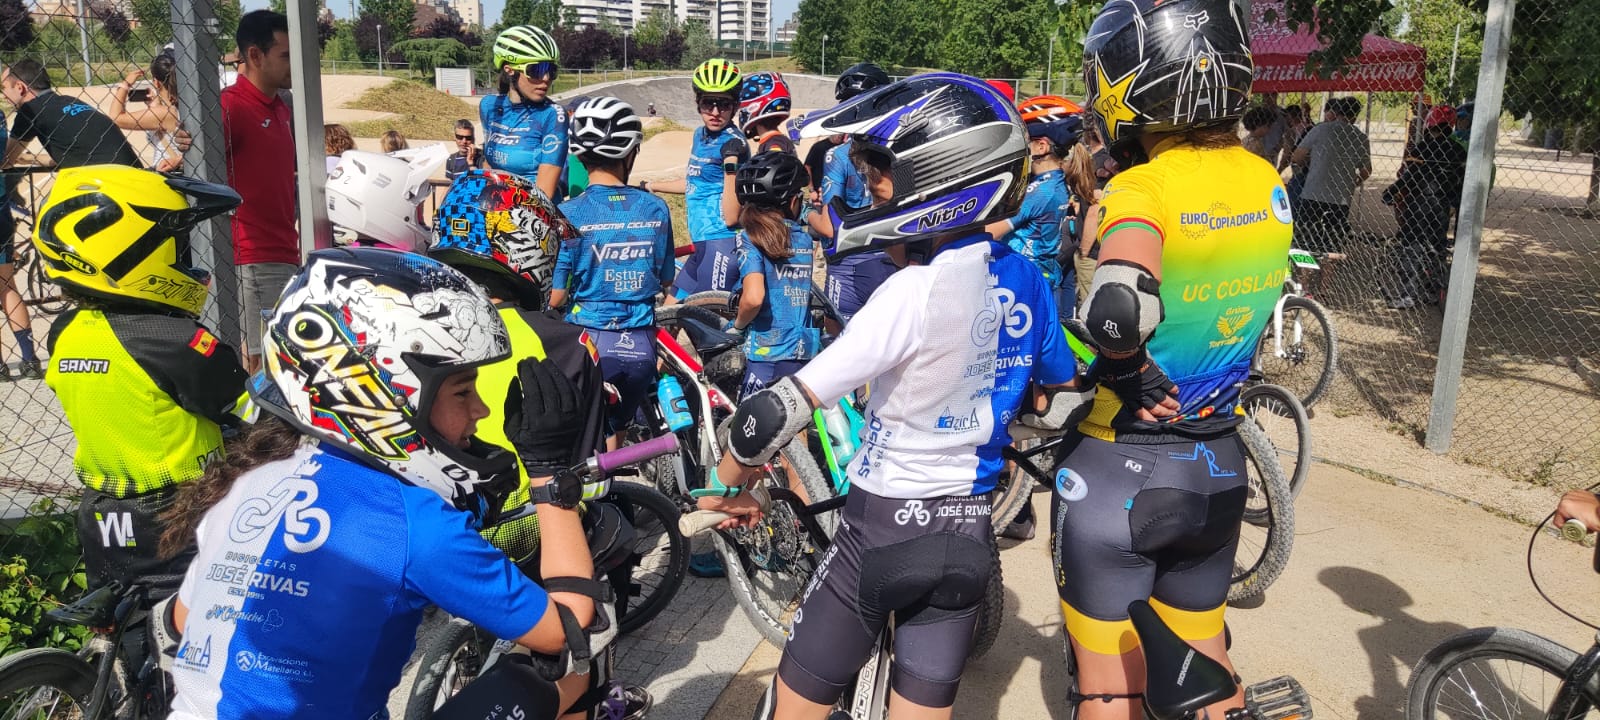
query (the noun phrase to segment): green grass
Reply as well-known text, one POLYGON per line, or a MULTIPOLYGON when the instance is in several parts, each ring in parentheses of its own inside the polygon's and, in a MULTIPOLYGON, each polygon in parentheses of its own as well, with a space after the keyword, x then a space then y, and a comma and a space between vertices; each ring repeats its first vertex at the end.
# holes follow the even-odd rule
POLYGON ((670 213, 676 247, 682 247, 691 243, 687 231, 686 196, 679 194, 668 194, 664 193, 659 195, 668 205, 670 213))
POLYGON ((690 129, 671 120, 663 118, 660 122, 655 125, 644 130, 642 142, 647 142, 653 137, 664 132, 677 132, 682 131, 687 133, 690 129))
POLYGON ((448 140, 452 138, 455 120, 472 115, 472 109, 457 98, 438 91, 428 85, 408 80, 397 80, 389 84, 368 90, 355 100, 346 104, 347 108, 393 113, 398 117, 349 123, 345 124, 354 137, 380 137, 389 129, 395 129, 410 140, 448 140))
POLYGON ((742 62, 735 60, 741 71, 747 73, 764 71, 786 73, 800 73, 804 71, 796 61, 790 56, 777 56, 779 57, 753 59, 742 62))

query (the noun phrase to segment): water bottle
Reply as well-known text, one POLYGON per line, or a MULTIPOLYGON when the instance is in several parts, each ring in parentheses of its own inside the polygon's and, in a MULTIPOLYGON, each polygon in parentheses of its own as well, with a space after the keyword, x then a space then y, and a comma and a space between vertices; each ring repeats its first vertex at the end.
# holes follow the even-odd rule
POLYGON ((688 402, 681 384, 674 376, 664 375, 659 380, 657 390, 659 406, 670 430, 676 432, 693 425, 693 417, 689 411, 688 402))
POLYGON ((824 426, 827 431, 830 445, 836 462, 841 468, 848 464, 858 449, 858 440, 847 417, 840 406, 823 409, 824 426))

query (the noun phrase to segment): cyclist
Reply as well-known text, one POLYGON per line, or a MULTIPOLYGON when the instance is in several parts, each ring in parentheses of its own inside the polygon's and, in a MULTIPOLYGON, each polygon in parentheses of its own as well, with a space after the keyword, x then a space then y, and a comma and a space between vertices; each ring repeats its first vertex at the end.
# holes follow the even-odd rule
MULTIPOLYGON (((811 229, 823 237, 831 239, 833 233, 830 215, 870 206, 873 202, 866 190, 863 177, 849 157, 849 135, 839 135, 822 160, 816 211, 807 216, 811 229)), ((857 253, 840 259, 829 268, 826 287, 828 298, 846 322, 859 310, 866 300, 896 269, 894 262, 882 251, 857 253)), ((847 69, 837 80, 835 95, 837 100, 842 103, 860 94, 890 84, 890 78, 882 69, 872 63, 860 63, 847 69)), ((832 139, 817 139, 815 147, 832 139)))
MULTIPOLYGON (((760 506, 740 489, 750 469, 767 461, 809 421, 813 407, 833 403, 856 387, 873 381, 864 446, 849 466, 852 485, 837 536, 797 613, 765 712, 784 718, 824 718, 867 657, 892 611, 895 615, 892 717, 949 718, 993 563, 988 497, 1001 467, 1000 452, 1030 379, 1054 385, 1072 382, 1076 366, 1055 317, 1050 289, 1029 261, 984 234, 985 224, 1018 212, 1024 189, 1028 150, 1016 111, 997 91, 977 78, 936 72, 905 79, 809 117, 801 135, 852 132, 852 156, 866 167, 867 187, 879 204, 835 216, 836 254, 912 243, 928 264, 895 272, 872 296, 839 338, 801 370, 742 401, 729 425, 729 452, 716 477, 729 496, 703 498, 700 507, 742 515, 760 506)), ((1082 401, 1081 393, 1061 392, 1056 398, 1082 401)))
MULTIPOLYGON (((1242 148, 1236 126, 1248 103, 1253 64, 1239 11, 1226 0, 1122 0, 1101 10, 1089 30, 1084 57, 1090 115, 1122 171, 1109 182, 1103 197, 1099 260, 1088 299, 1078 313, 1102 353, 1088 372, 1100 382, 1092 411, 1076 428, 1082 436, 1058 469, 1052 521, 1055 566, 1066 629, 1075 658, 1080 691, 1069 696, 1084 720, 1140 717, 1143 663, 1126 609, 1132 601, 1148 599, 1168 626, 1197 649, 1227 665, 1223 616, 1246 494, 1246 459, 1235 429, 1242 416, 1238 396, 1258 340, 1280 292, 1293 225, 1286 193, 1272 164, 1242 148)), ((1238 694, 1207 709, 1213 719, 1243 704, 1238 694)))
POLYGON ((1075 303, 1070 293, 1060 293, 1060 289, 1071 285, 1058 259, 1063 222, 1071 197, 1063 170, 1063 162, 1079 141, 1082 127, 1081 108, 1069 100, 1055 96, 1039 96, 1023 101, 1020 111, 1028 133, 1032 174, 1020 213, 1015 217, 993 223, 987 228, 990 233, 1016 251, 1032 260, 1057 293, 1057 308, 1063 318, 1070 317, 1075 303))
POLYGON ((561 210, 577 227, 578 233, 563 244, 555 269, 551 306, 566 309, 566 321, 584 329, 597 348, 602 374, 620 395, 610 412, 611 445, 632 420, 641 400, 653 389, 655 377, 654 302, 658 293, 670 286, 675 272, 671 220, 666 202, 626 183, 640 148, 643 124, 628 104, 614 97, 591 98, 573 110, 570 152, 585 164, 591 183, 582 194, 562 204, 561 210))
MULTIPOLYGON (((549 361, 522 359, 506 418, 516 453, 482 442, 473 431, 490 412, 475 388, 479 368, 511 358, 506 329, 486 295, 465 276, 427 257, 376 249, 348 248, 317 251, 291 281, 266 327, 265 369, 251 381, 250 394, 272 416, 255 425, 198 481, 185 484, 162 540, 169 549, 197 542, 197 554, 170 613, 184 640, 173 663, 175 720, 228 717, 379 718, 411 652, 424 608, 432 604, 540 653, 559 653, 587 640, 563 628, 589 626, 597 611, 587 589, 593 569, 577 513, 552 476, 574 463, 582 427, 563 416, 578 391, 549 361), (518 455, 533 477, 541 533, 548 539, 540 562, 549 592, 524 577, 506 556, 483 540, 475 529, 515 482, 518 455)), ((545 685, 523 709, 531 717, 554 718, 572 694, 564 691, 559 703, 545 685)))
MULTIPOLYGON (((889 84, 891 78, 878 66, 868 61, 850 66, 837 79, 835 89, 836 102, 843 102, 868 90, 889 84)), ((813 189, 818 189, 823 180, 826 160, 833 149, 846 141, 849 136, 841 134, 815 140, 808 151, 805 160, 811 179, 813 189)), ((860 191, 855 199, 864 200, 864 191, 860 191)))
POLYGON ((737 172, 737 198, 740 204, 739 265, 742 285, 733 329, 745 335, 746 372, 740 394, 744 398, 799 370, 816 353, 820 340, 814 329, 807 328, 813 277, 811 237, 796 223, 806 183, 806 168, 794 154, 778 151, 758 153, 737 172))
POLYGON ((431 145, 415 150, 406 150, 396 156, 356 150, 345 151, 328 179, 326 189, 329 220, 333 227, 336 242, 342 245, 378 246, 407 251, 420 251, 426 247, 431 233, 421 217, 422 205, 433 193, 429 179, 443 167, 449 158, 448 149, 441 145, 431 145))
POLYGON ((744 135, 732 125, 741 76, 738 67, 724 58, 713 58, 697 66, 692 79, 696 105, 703 123, 694 133, 685 179, 643 183, 639 186, 649 192, 685 194, 688 229, 694 252, 685 263, 674 283, 677 298, 681 299, 695 293, 713 290, 728 291, 737 283, 736 236, 724 218, 722 196, 725 185, 725 175, 734 172, 737 166, 724 163, 724 146, 744 148, 746 141, 744 135))
POLYGON ((44 273, 78 306, 55 319, 47 340, 51 358, 44 379, 57 395, 77 443, 73 458, 74 472, 84 487, 76 522, 90 586, 143 584, 153 600, 176 592, 190 558, 186 554, 169 559, 158 556, 159 513, 171 503, 178 487, 195 480, 222 455, 223 427, 238 424, 236 403, 244 393, 246 377, 236 353, 198 320, 208 295, 208 273, 189 266, 188 230, 204 220, 230 211, 240 203, 238 194, 224 186, 117 165, 94 165, 62 170, 52 191, 39 209, 34 243, 43 261, 44 273))
MULTIPOLYGON (((532 358, 550 362, 576 389, 577 406, 562 414, 562 421, 583 428, 575 439, 577 457, 587 457, 599 448, 604 435, 606 393, 593 342, 584 330, 542 310, 560 245, 577 237, 577 229, 524 178, 499 171, 472 170, 457 179, 440 204, 433 240, 426 254, 463 273, 486 292, 507 329, 513 359, 532 358)), ((478 386, 490 410, 477 435, 487 443, 504 447, 511 444, 504 427, 506 400, 519 371, 516 361, 506 360, 480 368, 478 386)), ((537 517, 500 523, 484 535, 537 580, 533 562, 542 543, 537 517)), ((526 466, 519 469, 518 484, 502 505, 508 512, 529 502, 529 476, 526 466)), ((626 687, 629 716, 649 706, 651 697, 640 688, 626 687)), ((608 518, 591 512, 584 512, 585 528, 597 537, 593 524, 608 518)), ((605 548, 590 547, 593 557, 605 557, 605 548)))
POLYGON ((493 44, 493 60, 499 83, 499 94, 486 96, 480 103, 480 119, 486 134, 483 151, 487 166, 532 179, 541 192, 556 202, 562 198, 561 175, 567 163, 567 116, 561 105, 549 99, 549 92, 559 70, 560 52, 554 39, 545 31, 529 25, 519 25, 503 30, 493 44))
POLYGON ((743 76, 740 91, 739 125, 743 134, 755 144, 755 153, 777 150, 792 154, 796 152, 795 144, 782 129, 783 123, 790 117, 792 101, 790 88, 779 72, 759 72, 743 76))
MULTIPOLYGON (((0 383, 19 379, 41 379, 45 375, 37 357, 30 314, 19 287, 14 260, 16 221, 12 208, 8 206, 0 220, 0 238, 7 239, 0 243, 0 302, 19 351, 18 375, 12 376, 4 367, 0 367, 0 383)), ((7 173, 2 186, 7 205, 14 205, 10 199, 15 197, 15 187, 25 175, 7 173)), ((0 144, 4 144, 8 134, 4 121, 4 114, 0 112, 0 144)))

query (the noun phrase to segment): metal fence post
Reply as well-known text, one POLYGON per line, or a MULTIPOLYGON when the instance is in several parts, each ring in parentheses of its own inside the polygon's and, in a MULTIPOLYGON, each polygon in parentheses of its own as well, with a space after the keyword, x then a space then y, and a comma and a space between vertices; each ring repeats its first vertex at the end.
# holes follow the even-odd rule
MULTIPOLYGON (((219 110, 221 83, 217 62, 220 57, 217 41, 218 23, 214 10, 214 0, 171 0, 170 16, 175 47, 188 49, 187 61, 178 63, 178 89, 180 116, 185 119, 183 126, 193 137, 193 147, 184 155, 185 171, 188 175, 210 182, 227 184, 226 138, 219 110)), ((211 292, 204 318, 207 324, 225 338, 238 338, 240 334, 237 299, 238 289, 229 217, 221 215, 195 227, 193 247, 197 264, 212 272, 211 292)))
POLYGON ((294 99, 293 108, 294 133, 297 174, 298 215, 302 256, 315 249, 332 247, 332 230, 328 221, 325 190, 327 177, 324 149, 322 95, 320 81, 320 47, 318 43, 317 19, 318 3, 314 0, 294 0, 287 4, 294 99))
POLYGON ((1459 215, 1451 275, 1449 282, 1425 444, 1429 450, 1441 454, 1448 451, 1455 420, 1486 208, 1492 175, 1515 7, 1515 0, 1490 0, 1486 14, 1483 52, 1470 137, 1465 184, 1459 215))

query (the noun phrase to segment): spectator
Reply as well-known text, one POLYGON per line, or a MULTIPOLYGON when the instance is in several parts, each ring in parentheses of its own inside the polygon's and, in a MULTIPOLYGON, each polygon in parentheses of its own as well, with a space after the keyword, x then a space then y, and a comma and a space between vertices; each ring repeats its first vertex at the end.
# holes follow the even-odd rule
POLYGON ((282 14, 258 9, 241 17, 235 37, 243 64, 237 83, 222 91, 221 100, 226 149, 228 183, 244 200, 231 219, 247 369, 252 373, 260 368, 262 314, 271 309, 301 261, 295 222, 295 161, 289 109, 278 94, 292 85, 287 19, 282 14))
POLYGON ((1452 135, 1463 148, 1467 147, 1469 143, 1472 120, 1474 109, 1474 101, 1468 100, 1457 107, 1454 131, 1452 135))
POLYGON ((1295 239, 1297 247, 1337 258, 1350 231, 1349 209, 1355 188, 1371 174, 1371 158, 1368 137, 1353 123, 1361 109, 1361 102, 1352 96, 1330 100, 1324 108, 1324 121, 1308 132, 1292 155, 1292 163, 1306 169, 1300 204, 1296 211, 1295 239))
MULTIPOLYGON (((15 268, 13 262, 16 239, 16 220, 7 208, 0 216, 0 277, 0 301, 19 350, 18 376, 12 377, 0 363, 0 383, 22 378, 43 379, 43 371, 38 361, 31 331, 31 318, 15 280, 15 268)), ((5 193, 8 198, 20 176, 6 177, 5 193)), ((6 136, 3 114, 0 114, 0 139, 6 136)))
POLYGON ((1266 111, 1270 118, 1266 123, 1267 129, 1263 137, 1264 152, 1258 154, 1271 160, 1279 155, 1284 145, 1287 126, 1284 110, 1278 105, 1276 93, 1264 93, 1259 96, 1261 101, 1260 108, 1266 111))
POLYGON ((1266 160, 1272 161, 1267 145, 1268 137, 1275 120, 1274 112, 1264 107, 1255 107, 1246 112, 1242 119, 1242 123, 1247 133, 1242 142, 1244 148, 1266 160))
POLYGON ((1099 250, 1097 233, 1100 210, 1100 194, 1094 169, 1093 153, 1083 144, 1074 147, 1064 164, 1066 183, 1072 197, 1067 214, 1062 221, 1062 254, 1069 254, 1074 269, 1075 307, 1081 307, 1087 298, 1098 263, 1099 250))
POLYGON ((459 176, 471 169, 482 167, 481 151, 475 144, 475 129, 473 123, 466 119, 458 119, 455 124, 454 135, 457 151, 446 160, 445 169, 446 177, 453 182, 459 176))
POLYGON ((1393 309, 1412 308, 1419 302, 1437 302, 1444 285, 1444 258, 1447 251, 1451 214, 1460 200, 1467 152, 1451 135, 1457 111, 1447 105, 1438 105, 1428 114, 1422 139, 1408 147, 1398 178, 1388 194, 1396 205, 1399 224, 1397 256, 1392 259, 1397 286, 1388 290, 1387 305, 1393 309))
POLYGON ((340 124, 324 124, 324 141, 326 168, 330 175, 338 165, 341 157, 346 151, 355 149, 355 142, 347 128, 340 124))
POLYGON ((1097 127, 1092 123, 1085 128, 1084 141, 1086 148, 1091 154, 1091 164, 1095 177, 1097 189, 1103 189, 1111 177, 1115 175, 1119 168, 1115 160, 1111 158, 1108 148, 1104 144, 1097 127))
POLYGON ((7 144, 5 166, 14 164, 29 142, 37 138, 59 169, 98 164, 119 164, 142 168, 138 156, 121 131, 109 117, 76 98, 54 93, 46 70, 37 60, 23 59, 11 65, 0 80, 4 95, 17 109, 7 144))
POLYGON ((110 118, 122 130, 141 130, 145 132, 150 149, 149 167, 158 172, 170 172, 182 167, 182 154, 174 138, 180 123, 174 70, 177 63, 170 51, 164 50, 152 60, 149 70, 135 70, 129 73, 123 82, 113 87, 110 118), (150 80, 150 87, 141 93, 134 89, 134 84, 147 76, 150 80), (127 106, 129 102, 142 103, 144 107, 131 113, 127 106))
POLYGON ((408 142, 403 135, 396 130, 390 129, 383 134, 380 141, 382 150, 385 154, 391 154, 409 148, 408 142))
POLYGON ((1280 171, 1288 166, 1293 152, 1311 126, 1306 116, 1305 110, 1299 105, 1292 105, 1284 108, 1286 128, 1281 150, 1276 157, 1270 158, 1280 171))

